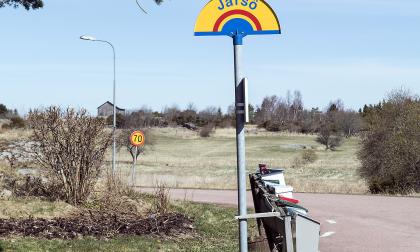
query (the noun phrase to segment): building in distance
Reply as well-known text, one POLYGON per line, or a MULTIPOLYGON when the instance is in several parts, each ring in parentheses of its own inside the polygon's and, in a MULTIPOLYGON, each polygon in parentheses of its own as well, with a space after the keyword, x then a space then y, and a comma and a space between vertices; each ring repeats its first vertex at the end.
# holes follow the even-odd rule
MULTIPOLYGON (((113 108, 114 104, 110 102, 108 101, 106 102, 97 108, 98 112, 98 117, 102 117, 106 118, 113 115, 113 108)), ((116 110, 117 114, 121 114, 124 115, 126 111, 125 109, 119 108, 117 105, 116 110)))

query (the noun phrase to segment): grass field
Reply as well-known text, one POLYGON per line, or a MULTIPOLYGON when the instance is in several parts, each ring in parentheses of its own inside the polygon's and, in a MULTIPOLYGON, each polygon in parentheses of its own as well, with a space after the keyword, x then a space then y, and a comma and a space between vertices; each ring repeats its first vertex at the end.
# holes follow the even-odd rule
MULTIPOLYGON (((180 128, 152 129, 155 144, 147 149, 146 153, 139 157, 136 182, 138 186, 150 187, 162 182, 170 187, 212 189, 236 189, 236 158, 235 135, 234 129, 218 129, 211 138, 201 138, 194 132, 180 128)), ((247 172, 254 172, 259 163, 265 163, 272 167, 278 167, 286 169, 286 179, 298 192, 347 193, 367 193, 366 183, 357 174, 357 170, 360 165, 356 155, 359 147, 359 138, 346 139, 343 145, 336 151, 326 151, 323 146, 315 142, 316 136, 310 135, 268 132, 251 127, 247 129, 247 172), (306 149, 314 150, 318 158, 315 162, 306 164, 301 162, 301 154, 306 149)), ((123 148, 118 155, 118 167, 124 176, 128 176, 132 161, 128 152, 123 148)))
MULTIPOLYGON (((151 187, 164 182, 168 187, 185 188, 216 189, 236 189, 236 160, 235 129, 219 129, 209 138, 200 138, 196 132, 181 128, 160 128, 151 130, 155 145, 146 147, 146 152, 139 157, 137 169, 137 186, 151 187)), ((342 193, 367 193, 367 187, 364 181, 358 176, 357 171, 360 164, 357 158, 357 152, 359 148, 359 139, 356 137, 344 140, 344 144, 335 151, 326 151, 323 146, 315 142, 316 136, 312 135, 267 132, 250 126, 247 130, 247 169, 250 173, 255 171, 259 163, 265 163, 272 167, 278 167, 286 169, 286 181, 299 192, 342 193), (316 152, 317 160, 311 163, 303 163, 300 158, 305 149, 316 152)), ((117 157, 117 167, 121 172, 122 176, 128 178, 132 163, 131 157, 126 149, 122 148, 117 157)), ((13 130, 0 132, 0 139, 11 141, 18 139, 27 139, 31 132, 20 130, 13 130)), ((107 155, 107 165, 110 165, 111 156, 107 155)))

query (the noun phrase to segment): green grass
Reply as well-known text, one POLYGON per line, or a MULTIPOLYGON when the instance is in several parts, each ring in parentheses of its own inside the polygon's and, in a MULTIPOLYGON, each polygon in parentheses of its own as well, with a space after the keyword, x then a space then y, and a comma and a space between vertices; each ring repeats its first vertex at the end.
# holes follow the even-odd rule
MULTIPOLYGON (((164 183, 169 187, 212 189, 236 189, 236 158, 235 133, 233 129, 224 129, 216 131, 215 135, 209 138, 199 138, 196 133, 182 129, 166 129, 153 129, 155 145, 148 149, 145 155, 139 157, 137 169, 137 185, 141 186, 150 187, 158 183, 164 183)), ((267 163, 271 167, 280 167, 286 169, 286 180, 300 192, 355 193, 363 193, 367 191, 364 181, 358 176, 357 171, 360 164, 357 158, 357 152, 359 148, 359 138, 345 139, 343 145, 336 151, 326 151, 323 146, 315 142, 316 136, 312 135, 277 133, 272 133, 250 128, 247 137, 247 169, 249 173, 254 172, 259 163, 267 163), (298 162, 305 148, 314 150, 318 158, 314 163, 302 164, 298 162)), ((131 167, 131 158, 126 150, 122 150, 118 155, 119 167, 123 171, 123 176, 127 176, 131 167)))
MULTIPOLYGON (((5 240, 0 240, 0 251, 94 251, 205 251, 226 252, 238 250, 237 243, 237 221, 234 220, 235 210, 231 209, 204 204, 199 204, 184 202, 180 202, 175 205, 175 210, 186 214, 194 219, 194 225, 197 230, 195 234, 188 237, 167 239, 159 239, 151 237, 121 237, 116 239, 106 240, 84 239, 67 241, 59 240, 51 240, 27 238, 20 238, 5 240)), ((250 222, 251 230, 255 230, 255 222, 250 222)))

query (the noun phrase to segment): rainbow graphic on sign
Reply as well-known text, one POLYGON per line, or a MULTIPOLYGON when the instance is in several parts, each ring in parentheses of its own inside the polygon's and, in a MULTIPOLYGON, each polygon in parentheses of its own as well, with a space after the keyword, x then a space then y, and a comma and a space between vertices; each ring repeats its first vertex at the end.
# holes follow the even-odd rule
POLYGON ((233 37, 239 35, 243 37, 249 35, 280 34, 281 32, 280 24, 276 15, 272 8, 263 0, 211 0, 202 10, 197 20, 195 28, 195 36, 210 36, 225 35, 233 37))

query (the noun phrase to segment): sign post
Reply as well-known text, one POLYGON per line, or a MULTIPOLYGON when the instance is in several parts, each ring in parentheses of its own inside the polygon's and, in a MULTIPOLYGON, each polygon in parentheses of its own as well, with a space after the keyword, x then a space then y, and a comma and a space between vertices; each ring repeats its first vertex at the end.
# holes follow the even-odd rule
MULTIPOLYGON (((245 137, 245 123, 248 119, 247 88, 247 80, 243 78, 241 70, 241 62, 243 43, 243 39, 248 35, 281 34, 281 28, 277 16, 271 7, 263 0, 211 0, 202 10, 197 20, 195 27, 195 36, 228 36, 233 39, 234 51, 235 100, 236 114, 237 163, 239 217, 247 215, 246 174, 245 137)), ((239 218, 240 243, 240 252, 248 252, 248 245, 247 222, 246 218, 239 218)))
POLYGON ((132 156, 133 160, 133 164, 131 174, 131 179, 133 188, 135 186, 136 176, 136 170, 135 170, 137 162, 137 159, 140 153, 139 151, 139 147, 143 146, 145 143, 145 136, 143 132, 141 131, 134 131, 130 136, 130 142, 132 146, 130 149, 130 152, 132 156))

